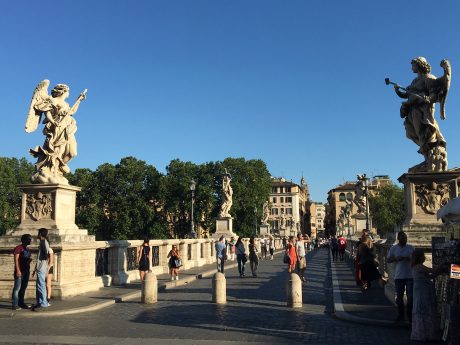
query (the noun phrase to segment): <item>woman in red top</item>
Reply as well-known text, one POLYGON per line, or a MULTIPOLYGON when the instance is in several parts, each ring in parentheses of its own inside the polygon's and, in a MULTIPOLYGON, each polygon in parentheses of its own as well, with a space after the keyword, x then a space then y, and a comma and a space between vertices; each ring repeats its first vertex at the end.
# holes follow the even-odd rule
POLYGON ((287 247, 287 253, 290 259, 290 260, 288 268, 288 272, 294 272, 297 260, 297 256, 295 246, 294 240, 294 236, 290 236, 289 239, 289 241, 287 247))

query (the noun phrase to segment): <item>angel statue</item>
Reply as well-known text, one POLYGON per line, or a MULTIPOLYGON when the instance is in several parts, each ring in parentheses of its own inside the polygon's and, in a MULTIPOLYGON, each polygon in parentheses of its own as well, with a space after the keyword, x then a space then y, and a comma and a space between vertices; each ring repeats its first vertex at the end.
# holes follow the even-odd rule
POLYGON ((49 80, 44 80, 37 85, 33 94, 25 127, 25 131, 28 133, 34 132, 37 128, 44 113, 43 125, 44 124, 43 132, 45 139, 43 146, 37 146, 33 149, 30 149, 30 153, 37 159, 35 166, 35 171, 31 178, 32 183, 69 184, 64 174, 71 172, 67 164, 71 159, 77 155, 77 143, 75 137, 75 133, 77 129, 76 122, 73 115, 77 112, 80 102, 86 98, 86 89, 81 93, 72 107, 65 101, 69 96, 69 87, 64 84, 57 84, 52 90, 50 96, 48 93, 49 80))
POLYGON ((263 205, 263 214, 262 225, 268 225, 269 215, 270 215, 269 202, 267 201, 265 201, 263 205))
POLYGON ((448 166, 446 146, 446 142, 440 131, 438 124, 434 117, 435 113, 435 103, 440 102, 440 117, 443 121, 446 117, 445 110, 445 103, 450 86, 451 74, 451 67, 449 61, 445 59, 441 61, 440 65, 443 69, 444 73, 442 77, 438 78, 431 74, 431 66, 424 57, 416 57, 411 61, 412 71, 418 75, 406 89, 395 83, 390 82, 388 78, 385 79, 386 84, 392 84, 398 96, 408 100, 403 102, 400 111, 401 117, 405 119, 404 124, 406 131, 406 136, 420 147, 418 152, 424 156, 423 162, 409 169, 410 172, 419 171, 446 171, 448 166))
POLYGON ((357 182, 355 185, 355 195, 353 199, 353 201, 356 205, 358 209, 357 210, 357 214, 365 214, 366 212, 366 193, 364 183, 364 179, 366 178, 366 174, 361 174, 363 175, 357 175, 357 182))
POLYGON ((227 169, 225 169, 225 173, 223 178, 222 187, 222 204, 220 210, 219 217, 222 218, 228 218, 232 216, 228 213, 233 203, 232 199, 233 191, 233 190, 230 183, 232 179, 230 174, 228 173, 227 169))

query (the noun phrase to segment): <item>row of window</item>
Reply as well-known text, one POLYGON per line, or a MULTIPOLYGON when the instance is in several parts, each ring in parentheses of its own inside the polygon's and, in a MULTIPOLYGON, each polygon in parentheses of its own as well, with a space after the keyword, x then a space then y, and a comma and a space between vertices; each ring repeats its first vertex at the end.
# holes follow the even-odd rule
POLYGON ((291 187, 272 187, 272 193, 291 193, 291 187))
POLYGON ((353 199, 353 194, 349 192, 345 196, 345 193, 340 193, 339 196, 339 201, 347 201, 345 200, 352 201, 353 199))
POLYGON ((273 215, 284 214, 284 213, 288 215, 292 215, 292 208, 279 208, 281 209, 276 208, 272 208, 271 213, 273 215))
MULTIPOLYGON (((292 203, 292 197, 279 197, 280 203, 292 203)), ((273 197, 272 200, 273 203, 277 203, 277 197, 273 197)))
MULTIPOLYGON (((295 224, 294 220, 290 219, 286 221, 286 227, 290 227, 295 225, 295 224)), ((275 229, 279 229, 280 227, 280 222, 278 220, 274 220, 273 223, 273 228, 275 229)))

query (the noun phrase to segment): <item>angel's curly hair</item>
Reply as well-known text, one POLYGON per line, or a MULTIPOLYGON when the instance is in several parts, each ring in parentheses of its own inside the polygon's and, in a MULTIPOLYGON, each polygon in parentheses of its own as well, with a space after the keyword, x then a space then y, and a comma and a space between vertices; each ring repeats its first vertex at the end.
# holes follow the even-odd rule
POLYGON ((58 97, 64 94, 64 93, 69 91, 69 86, 68 86, 65 84, 58 84, 52 89, 51 93, 52 97, 58 97))
POLYGON ((423 73, 426 74, 430 73, 431 69, 431 67, 427 60, 423 57, 417 57, 411 60, 411 64, 415 64, 416 65, 418 70, 423 73))

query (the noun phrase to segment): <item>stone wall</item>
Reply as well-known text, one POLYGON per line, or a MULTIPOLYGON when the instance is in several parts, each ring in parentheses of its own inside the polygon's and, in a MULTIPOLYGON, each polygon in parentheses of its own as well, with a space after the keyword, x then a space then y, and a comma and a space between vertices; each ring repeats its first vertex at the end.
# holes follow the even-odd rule
MULTIPOLYGON (((144 242, 140 240, 112 241, 95 241, 89 235, 87 241, 65 242, 49 240, 55 254, 55 266, 52 286, 54 298, 64 298, 96 290, 104 286, 117 285, 123 285, 139 278, 137 263, 137 248, 144 242)), ((172 239, 170 240, 151 240, 152 260, 151 267, 153 272, 157 274, 167 273, 169 269, 167 256, 173 245, 178 245, 184 269, 201 266, 215 262, 215 239, 172 239)), ((20 243, 20 237, 5 236, 0 239, 0 298, 10 299, 13 283, 13 271, 14 263, 12 254, 14 247, 20 243)), ((35 279, 31 278, 27 292, 27 298, 35 297, 35 279)), ((31 246, 33 261, 31 265, 32 272, 37 254, 37 243, 33 242, 31 246)), ((282 248, 281 240, 276 240, 276 248, 282 248)), ((244 238, 244 242, 247 249, 249 240, 244 238)))

